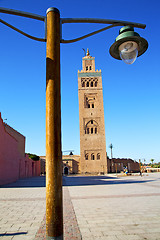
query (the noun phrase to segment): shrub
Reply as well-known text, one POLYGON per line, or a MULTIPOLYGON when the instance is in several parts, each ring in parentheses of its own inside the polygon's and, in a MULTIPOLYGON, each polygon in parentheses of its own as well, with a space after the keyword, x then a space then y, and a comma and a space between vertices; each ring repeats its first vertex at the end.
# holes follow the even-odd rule
POLYGON ((38 161, 40 157, 35 154, 27 153, 30 159, 35 160, 33 161, 38 161))

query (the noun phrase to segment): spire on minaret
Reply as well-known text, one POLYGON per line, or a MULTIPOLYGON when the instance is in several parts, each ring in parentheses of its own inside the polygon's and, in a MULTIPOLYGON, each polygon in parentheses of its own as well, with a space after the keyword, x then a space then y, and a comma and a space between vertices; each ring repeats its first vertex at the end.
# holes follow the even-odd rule
POLYGON ((87 52, 83 49, 85 53, 84 59, 92 58, 92 56, 91 56, 88 48, 87 47, 87 52))
POLYGON ((86 53, 84 49, 83 49, 85 53, 85 56, 82 58, 82 71, 86 72, 87 71, 94 72, 95 70, 95 58, 90 55, 89 48, 87 48, 86 53))
POLYGON ((87 52, 86 56, 90 56, 89 49, 87 47, 87 52))

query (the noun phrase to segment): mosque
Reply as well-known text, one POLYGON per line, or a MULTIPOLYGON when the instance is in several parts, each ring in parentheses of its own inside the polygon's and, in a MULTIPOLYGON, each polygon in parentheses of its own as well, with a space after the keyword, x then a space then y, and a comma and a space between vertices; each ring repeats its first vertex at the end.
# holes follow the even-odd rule
MULTIPOLYGON (((104 120, 103 93, 102 80, 102 75, 101 70, 96 70, 95 65, 95 57, 91 56, 87 48, 87 53, 82 59, 82 70, 78 71, 78 87, 79 109, 80 136, 80 155, 73 155, 72 151, 67 155, 62 155, 62 171, 65 175, 70 173, 75 174, 79 173, 82 174, 104 174, 112 172, 120 172, 127 167, 128 171, 133 172, 139 172, 139 164, 131 159, 110 159, 107 157, 106 148, 105 127, 104 120)), ((43 167, 43 172, 45 172, 45 156, 41 156, 41 159, 43 167)))

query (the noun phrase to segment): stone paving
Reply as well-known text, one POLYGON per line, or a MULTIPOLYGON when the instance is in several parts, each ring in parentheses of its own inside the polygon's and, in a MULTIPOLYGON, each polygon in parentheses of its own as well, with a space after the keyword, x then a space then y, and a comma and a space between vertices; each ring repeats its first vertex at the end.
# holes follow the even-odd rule
MULTIPOLYGON (((36 177, 34 178, 24 179, 20 180, 15 183, 10 184, 0 187, 0 240, 46 240, 45 233, 45 177, 36 177)), ((74 211, 72 203, 70 197, 69 192, 67 187, 63 187, 63 199, 64 207, 63 205, 64 225, 64 240, 81 240, 81 236, 74 211)))
MULTIPOLYGON (((69 192, 67 187, 63 187, 63 216, 64 234, 64 239, 67 240, 81 240, 81 234, 78 226, 77 221, 73 207, 73 205, 70 198, 69 192)), ((46 229, 45 216, 42 222, 39 229, 35 237, 35 240, 46 240, 46 236, 45 227, 46 229)), ((63 183, 66 184, 65 179, 63 179, 63 183)))
POLYGON ((5 187, 0 187, 0 240, 12 240, 10 239, 17 240, 30 240, 34 239, 36 233, 45 214, 45 177, 38 178, 40 177, 36 177, 34 178, 24 179, 20 180, 15 183, 6 185, 5 187))
POLYGON ((117 177, 116 175, 111 177, 102 176, 80 177, 67 177, 66 182, 68 186, 71 198, 74 208, 81 234, 82 234, 82 239, 121 240, 142 240, 146 239, 151 240, 160 240, 160 173, 154 173, 146 174, 141 177, 137 176, 117 177))
MULTIPOLYGON (((93 239, 118 240, 160 240, 160 173, 151 173, 141 176, 132 176, 120 177, 115 175, 99 176, 74 176, 64 177, 63 198, 64 196, 64 239, 69 240, 74 239, 81 240, 93 239)), ((45 240, 45 177, 37 177, 39 178, 23 179, 15 183, 0 187, 0 240, 45 240)))

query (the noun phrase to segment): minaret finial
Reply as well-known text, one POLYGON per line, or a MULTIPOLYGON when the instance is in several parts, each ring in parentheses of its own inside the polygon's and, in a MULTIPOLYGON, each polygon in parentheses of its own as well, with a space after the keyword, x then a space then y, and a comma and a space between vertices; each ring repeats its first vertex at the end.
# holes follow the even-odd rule
POLYGON ((87 54, 85 55, 90 56, 89 49, 87 47, 87 54))

